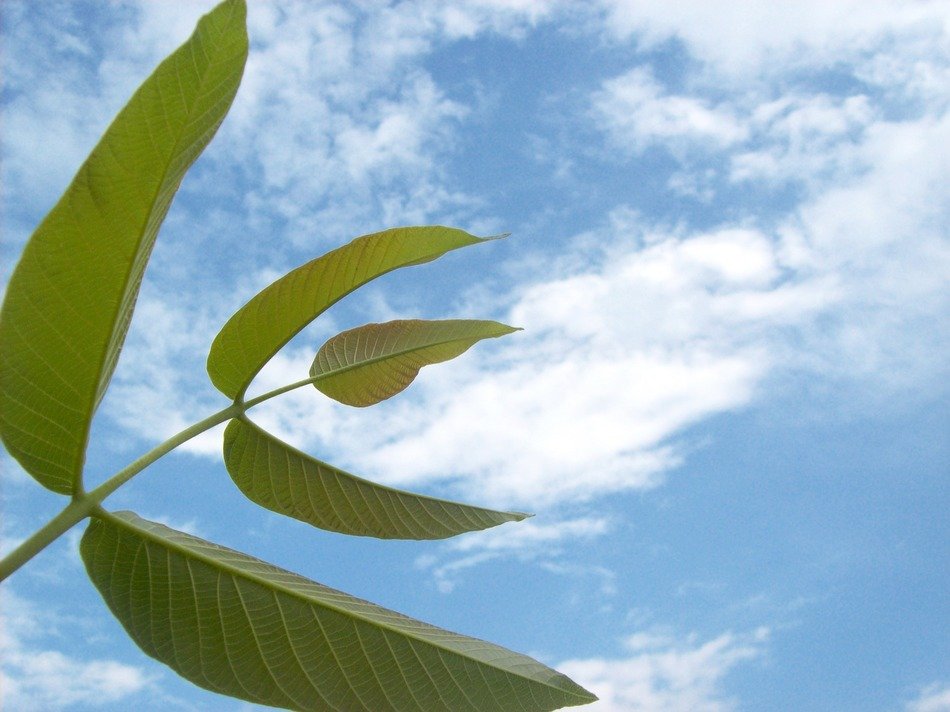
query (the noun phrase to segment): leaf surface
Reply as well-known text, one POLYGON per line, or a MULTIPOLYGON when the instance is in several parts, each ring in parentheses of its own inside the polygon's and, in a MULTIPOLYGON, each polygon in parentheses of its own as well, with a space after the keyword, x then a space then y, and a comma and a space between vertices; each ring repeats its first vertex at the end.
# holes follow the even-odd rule
POLYGON ((271 357, 298 332, 337 301, 365 283, 398 268, 428 262, 452 250, 490 240, 475 237, 461 230, 439 226, 395 228, 363 236, 291 271, 261 291, 231 317, 213 341, 206 366, 212 383, 229 398, 240 398, 252 380, 271 357))
POLYGON ((79 486, 91 419, 111 379, 128 328, 142 276, 160 225, 185 173, 211 139, 228 110, 240 82, 247 54, 244 0, 227 0, 200 20, 192 37, 158 66, 113 121, 55 206, 36 229, 11 277, 0 316, 0 435, 11 454, 45 487, 67 495, 79 486))
POLYGON ((224 460, 230 475, 241 491, 254 502, 273 511, 301 520, 319 528, 346 534, 391 539, 441 539, 526 518, 527 514, 491 510, 407 492, 368 481, 313 458, 281 441, 246 419, 233 419, 224 433, 224 460))
POLYGON ((597 698, 563 675, 527 657, 485 642, 445 631, 324 586, 251 557, 123 512, 94 516, 81 541, 81 553, 90 578, 133 639, 146 652, 201 687, 260 704, 303 710, 431 712, 539 711, 591 702, 597 698))
POLYGON ((455 358, 482 339, 499 337, 520 330, 497 322, 481 320, 398 320, 382 323, 372 323, 342 332, 328 340, 318 351, 310 371, 311 377, 322 377, 313 384, 324 394, 344 404, 360 407, 370 406, 395 395, 410 385, 422 367, 455 358))

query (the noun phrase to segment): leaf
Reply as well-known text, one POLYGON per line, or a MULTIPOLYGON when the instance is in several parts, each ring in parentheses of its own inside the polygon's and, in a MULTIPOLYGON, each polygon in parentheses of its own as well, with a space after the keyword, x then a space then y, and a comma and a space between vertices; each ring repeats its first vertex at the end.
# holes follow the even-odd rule
POLYGON ((237 486, 252 501, 264 507, 329 531, 388 539, 442 539, 466 532, 485 529, 507 522, 524 520, 529 514, 496 511, 415 494, 384 486, 355 476, 296 450, 245 419, 233 419, 224 434, 224 457, 227 468, 237 486))
POLYGON ((33 234, 11 278, 0 317, 0 435, 12 455, 45 487, 67 495, 79 487, 92 415, 108 385, 122 347, 145 268, 160 225, 184 175, 218 129, 238 88, 247 54, 244 1, 228 0, 200 20, 192 37, 158 66, 116 117, 64 193, 33 234))
POLYGON ((310 371, 311 378, 322 377, 313 384, 324 394, 344 404, 359 407, 370 406, 395 395, 410 385, 422 367, 449 360, 463 353, 481 339, 499 337, 520 330, 494 321, 472 320, 397 320, 384 323, 373 323, 342 332, 328 340, 318 351, 310 371))
POLYGON ((271 357, 306 325, 343 297, 369 281, 398 268, 431 261, 454 249, 488 241, 453 228, 431 226, 397 228, 362 236, 293 270, 261 291, 231 317, 213 341, 206 366, 212 382, 222 393, 236 400, 240 399, 252 380, 271 357))
POLYGON ((538 711, 595 701, 595 697, 563 675, 523 655, 428 625, 324 586, 251 557, 123 512, 94 516, 81 541, 81 552, 88 574, 111 610, 142 650, 201 687, 260 704, 304 710, 459 712, 483 712, 487 710, 538 711))

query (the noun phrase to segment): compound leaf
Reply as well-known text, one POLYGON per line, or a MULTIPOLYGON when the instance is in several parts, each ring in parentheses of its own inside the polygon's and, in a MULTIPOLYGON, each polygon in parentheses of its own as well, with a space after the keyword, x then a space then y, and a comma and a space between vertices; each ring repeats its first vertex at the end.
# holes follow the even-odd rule
POLYGON ((528 514, 497 511, 411 493, 388 487, 357 477, 296 450, 245 419, 233 419, 224 434, 224 460, 232 479, 246 496, 259 505, 326 530, 355 535, 391 539, 441 539, 526 518, 528 514))
POLYGON ((592 702, 597 698, 563 675, 527 657, 485 642, 445 631, 321 585, 248 556, 140 518, 129 512, 110 514, 96 514, 82 538, 81 552, 88 574, 110 608, 141 649, 201 687, 260 704, 303 710, 431 712, 540 711, 592 702))
POLYGON ((370 406, 401 392, 413 381, 422 367, 455 358, 483 338, 496 338, 519 330, 494 321, 476 320, 396 320, 384 323, 373 323, 345 331, 329 339, 318 351, 310 371, 311 378, 321 377, 313 384, 324 394, 344 404, 360 407, 370 406))
POLYGON ((160 226, 185 173, 211 139, 228 110, 241 80, 248 48, 244 0, 227 0, 200 20, 192 37, 158 66, 114 120, 53 209, 34 232, 10 280, 0 316, 0 434, 9 451, 36 480, 53 491, 68 494, 79 488, 91 418, 111 379, 128 328, 142 276, 160 226))
POLYGON ((363 236, 291 271, 261 291, 231 317, 215 338, 208 356, 207 367, 212 383, 226 396, 237 399, 241 397, 252 380, 271 357, 298 332, 338 300, 369 281, 398 268, 431 261, 454 249, 487 241, 457 229, 438 226, 396 228, 363 236))

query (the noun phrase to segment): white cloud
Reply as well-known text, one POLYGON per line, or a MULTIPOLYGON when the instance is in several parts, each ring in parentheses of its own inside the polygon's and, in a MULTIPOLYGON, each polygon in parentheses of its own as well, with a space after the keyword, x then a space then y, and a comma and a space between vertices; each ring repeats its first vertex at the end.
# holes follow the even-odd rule
MULTIPOLYGON (((94 50, 83 32, 79 9, 70 5, 38 8, 22 3, 4 3, 2 7, 4 32, 4 83, 3 130, 0 134, 2 189, 5 211, 18 218, 20 211, 46 210, 77 169, 109 120, 112 110, 106 91, 97 83, 95 68, 88 62, 94 50)), ((14 235, 5 229, 5 240, 22 241, 26 235, 14 235)))
POLYGON ((864 169, 849 178, 824 187, 799 207, 798 214, 785 227, 787 242, 801 246, 801 272, 822 272, 836 279, 842 296, 834 338, 821 335, 821 344, 815 343, 816 333, 809 333, 808 350, 826 359, 821 368, 827 373, 872 376, 883 384, 939 383, 947 369, 939 357, 950 335, 944 318, 949 306, 946 286, 950 280, 950 245, 947 241, 950 210, 950 113, 938 119, 925 118, 903 122, 879 122, 868 128, 857 157, 864 169))
POLYGON ((445 543, 439 554, 421 556, 416 562, 417 568, 431 571, 438 589, 444 593, 450 593, 457 585, 462 572, 479 565, 505 558, 514 557, 523 562, 538 561, 540 566, 554 573, 586 576, 594 573, 605 581, 601 591, 612 593, 613 573, 600 567, 568 566, 555 562, 564 546, 598 538, 609 531, 609 522, 602 518, 581 517, 546 523, 531 519, 465 535, 445 543))
POLYGON ((655 46, 671 38, 680 39, 692 55, 715 66, 718 71, 747 80, 764 71, 772 75, 804 66, 830 67, 837 61, 855 61, 882 43, 897 37, 905 44, 918 38, 929 40, 947 34, 950 26, 945 4, 940 0, 921 0, 909 3, 898 0, 841 0, 834 2, 811 0, 793 3, 768 3, 746 0, 724 4, 693 0, 671 4, 638 2, 634 0, 601 0, 604 16, 603 30, 618 39, 625 40, 634 36, 646 46, 655 46))
MULTIPOLYGON (((224 320, 218 317, 213 299, 201 304, 185 298, 174 304, 157 297, 149 288, 138 303, 135 316, 120 363, 102 407, 114 422, 148 442, 160 442, 226 405, 226 401, 212 389, 206 375, 204 361, 213 336, 224 320)), ((186 443, 184 450, 200 454, 220 454, 220 428, 186 443)), ((114 436, 110 444, 117 450, 126 452, 138 450, 137 444, 114 436)))
POLYGON ((704 146, 707 150, 724 148, 746 138, 748 130, 727 107, 713 106, 699 98, 668 94, 655 80, 645 68, 635 68, 620 76, 604 82, 602 89, 593 97, 594 109, 599 123, 616 145, 635 154, 655 144, 662 144, 669 148, 704 146))
POLYGON ((253 186, 244 201, 255 218, 276 222, 294 245, 307 245, 351 235, 355 226, 371 227, 439 221, 467 224, 480 200, 447 184, 442 162, 453 151, 459 126, 470 110, 460 101, 448 98, 423 65, 424 58, 440 43, 490 32, 516 36, 551 13, 548 3, 526 1, 476 0, 448 5, 426 1, 356 6, 344 3, 288 3, 280 6, 251 5, 248 28, 255 40, 242 87, 221 138, 231 156, 239 156, 253 186))
POLYGON ((864 168, 854 138, 860 136, 876 117, 868 97, 864 95, 837 97, 821 94, 799 96, 792 94, 753 107, 747 118, 758 144, 754 149, 738 152, 730 157, 730 179, 735 182, 795 182, 813 188, 834 179, 850 175, 864 168))
MULTIPOLYGON (((597 497, 612 492, 657 486, 665 472, 680 461, 672 440, 686 427, 709 415, 745 406, 774 364, 770 335, 775 330, 800 323, 835 299, 834 289, 821 283, 789 284, 782 277, 781 245, 750 229, 727 229, 693 236, 616 234, 604 241, 622 244, 600 255, 588 255, 586 267, 521 287, 507 320, 527 329, 497 345, 474 367, 477 351, 457 365, 422 375, 414 398, 376 412, 360 413, 366 455, 355 458, 360 468, 399 483, 458 479, 456 486, 467 496, 487 497, 491 503, 538 508, 597 497)), ((351 442, 342 428, 343 443, 351 442)))
MULTIPOLYGON (((357 8, 345 3, 286 3, 280 7, 251 3, 248 22, 254 46, 237 99, 205 162, 226 156, 231 171, 240 170, 250 188, 243 197, 248 220, 262 233, 281 231, 292 244, 309 245, 351 234, 355 226, 425 222, 441 212, 464 220, 478 201, 445 184, 439 160, 452 146, 457 126, 468 110, 444 95, 420 62, 438 39, 450 32, 438 5, 415 3, 357 8)), ((26 13, 12 6, 7 56, 26 60, 6 78, 11 98, 4 105, 3 180, 6 205, 38 213, 51 204, 118 109, 163 56, 188 37, 198 17, 214 4, 210 1, 199 5, 141 2, 110 6, 110 12, 26 13), (37 36, 47 37, 42 46, 59 48, 55 71, 48 71, 48 61, 36 58, 37 36), (101 42, 85 43, 91 22, 101 42)), ((547 12, 534 3, 471 3, 456 8, 453 22, 472 25, 466 34, 493 30, 511 32, 547 12)), ((192 176, 188 185, 203 178, 192 176)))
POLYGON ((92 656, 72 657, 47 647, 44 641, 60 622, 46 610, 18 596, 7 587, 2 596, 3 624, 0 633, 0 701, 5 709, 28 711, 65 710, 79 705, 102 706, 118 703, 153 686, 152 678, 140 668, 108 659, 97 659, 92 656))
POLYGON ((906 703, 904 708, 906 712, 946 712, 950 711, 950 685, 935 683, 921 690, 919 696, 912 700, 906 703))
POLYGON ((947 13, 936 16, 934 3, 914 3, 912 13, 894 3, 876 3, 869 11, 863 4, 860 18, 834 26, 843 4, 811 14, 796 7, 781 37, 763 31, 769 22, 779 23, 791 6, 735 6, 750 12, 740 31, 756 34, 758 44, 746 45, 740 58, 744 69, 769 75, 774 86, 751 80, 741 85, 729 84, 729 57, 703 53, 703 23, 733 22, 732 9, 711 11, 691 4, 672 12, 617 1, 615 19, 631 33, 651 26, 682 37, 690 50, 709 62, 703 71, 686 74, 682 105, 730 119, 725 126, 742 125, 747 134, 704 135, 688 122, 669 122, 664 102, 670 97, 641 67, 615 80, 617 92, 599 91, 592 99, 602 109, 601 126, 612 143, 638 149, 653 141, 668 148, 686 167, 668 180, 671 189, 712 206, 721 193, 738 188, 764 194, 793 190, 800 196, 780 214, 769 206, 764 217, 748 215, 747 224, 769 224, 783 275, 781 294, 754 293, 725 303, 752 316, 756 309, 777 328, 782 321, 780 301, 787 299, 784 323, 798 333, 768 338, 775 360, 835 379, 872 378, 888 389, 945 380, 946 368, 935 355, 946 350, 950 248, 947 243, 950 195, 949 83, 940 80, 950 76, 947 13), (841 77, 852 74, 867 84, 859 90, 815 91, 793 71, 794 65, 773 56, 790 48, 782 43, 799 35, 814 43, 828 31, 827 47, 808 53, 801 44, 802 61, 820 65, 827 53, 838 57, 841 77), (714 161, 701 164, 683 148, 705 151, 714 161), (718 160, 727 164, 728 184, 720 188, 718 160), (844 40, 860 35, 860 49, 844 40), (620 89, 627 89, 633 99, 623 103, 620 89), (669 126, 667 138, 657 128, 669 126))
POLYGON ((628 656, 617 658, 596 658, 566 661, 558 665, 559 669, 597 695, 601 699, 588 708, 597 712, 726 712, 738 706, 724 691, 724 679, 737 665, 761 658, 770 632, 765 627, 747 634, 726 633, 702 643, 694 634, 680 641, 664 632, 646 631, 629 636, 623 643, 628 656))
MULTIPOLYGON (((677 37, 694 65, 666 80, 677 90, 666 89, 643 64, 607 81, 591 97, 595 121, 613 145, 636 153, 651 145, 662 145, 681 160, 700 155, 726 155, 733 181, 802 183, 811 188, 825 180, 849 175, 863 168, 851 148, 874 121, 941 116, 950 105, 950 23, 943 3, 922 1, 909 4, 894 1, 778 4, 739 2, 725 8, 705 3, 680 3, 675 9, 625 0, 603 0, 604 30, 623 41, 633 36, 647 48, 677 37), (835 78, 813 81, 824 73, 835 78)), ((674 176, 673 189, 711 201, 709 188, 696 178, 707 167, 693 161, 685 175, 674 176)))
POLYGON ((418 73, 407 87, 406 102, 401 104, 386 102, 377 108, 378 118, 371 126, 345 126, 336 137, 342 161, 350 178, 358 184, 374 172, 384 171, 393 166, 402 166, 408 168, 425 168, 424 146, 438 131, 438 122, 444 119, 463 116, 465 111, 460 105, 442 98, 430 77, 418 73), (425 117, 426 123, 420 121, 419 113, 425 117))
POLYGON ((521 552, 532 550, 548 549, 566 540, 585 540, 605 534, 609 527, 608 522, 600 518, 581 518, 550 524, 539 524, 532 520, 527 520, 515 525, 503 528, 495 528, 471 535, 453 542, 448 546, 451 550, 461 552, 477 551, 481 550, 499 552, 514 550, 521 552))
POLYGON ((571 4, 563 0, 461 0, 450 4, 434 0, 404 0, 397 3, 378 6, 371 20, 373 41, 394 48, 385 54, 392 56, 417 52, 422 48, 426 49, 443 39, 451 41, 462 38, 471 39, 483 33, 489 32, 520 39, 529 30, 543 21, 552 19, 571 4))

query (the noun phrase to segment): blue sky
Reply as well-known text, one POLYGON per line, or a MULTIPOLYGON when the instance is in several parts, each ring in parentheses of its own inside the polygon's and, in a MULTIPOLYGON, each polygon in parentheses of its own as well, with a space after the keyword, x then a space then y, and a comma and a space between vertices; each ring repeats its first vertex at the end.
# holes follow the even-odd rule
MULTIPOLYGON (((186 179, 159 238, 122 360, 95 422, 88 477, 98 482, 155 443, 224 405, 204 375, 206 349, 226 318, 258 289, 289 269, 357 235, 396 225, 437 223, 511 237, 389 276, 345 300, 273 359, 255 386, 260 392, 304 377, 315 349, 335 331, 369 321, 415 316, 496 318, 526 330, 476 347, 452 364, 425 369, 411 389, 375 409, 349 410, 311 391, 293 393, 254 410, 253 419, 320 458, 399 487, 537 514, 533 519, 442 543, 378 542, 316 532, 243 501, 220 462, 220 432, 209 433, 153 466, 108 501, 441 626, 526 652, 574 677, 601 697, 597 712, 700 710, 950 710, 950 468, 947 352, 950 339, 950 6, 945 2, 805 0, 796 3, 497 0, 250 3, 251 52, 242 88, 217 137, 186 179)), ((5 281, 23 244, 130 93, 187 35, 212 2, 5 2, 0 5, 2 34, 2 276, 5 281)), ((80 526, 3 585, 2 693, 10 710, 250 710, 185 683, 133 647, 85 577, 76 550, 80 526)), ((62 505, 3 455, 2 532, 5 550, 32 532, 62 505)))

